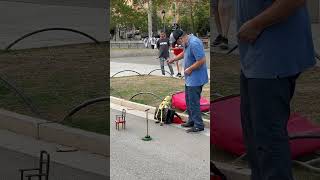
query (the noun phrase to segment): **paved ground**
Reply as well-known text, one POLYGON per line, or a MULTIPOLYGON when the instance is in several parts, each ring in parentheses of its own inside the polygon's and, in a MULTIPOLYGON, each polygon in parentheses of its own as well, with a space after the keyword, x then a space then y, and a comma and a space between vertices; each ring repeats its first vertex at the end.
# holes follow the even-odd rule
MULTIPOLYGON (((110 76, 111 76, 118 72, 122 70, 133 70, 138 72, 142 74, 147 74, 151 71, 157 69, 161 68, 160 67, 159 59, 155 55, 153 56, 145 56, 138 54, 138 56, 124 57, 120 57, 112 58, 111 56, 110 65, 110 76)), ((208 68, 210 67, 210 59, 209 50, 206 54, 207 64, 208 68)), ((118 75, 117 76, 135 75, 131 72, 126 72, 118 75)), ((161 71, 156 71, 151 75, 157 75, 161 76, 161 71)), ((177 73, 176 64, 173 64, 173 69, 176 76, 177 73)), ((165 66, 166 71, 170 72, 168 66, 165 66)), ((210 78, 210 70, 208 69, 208 74, 210 78)), ((122 53, 126 54, 126 51, 122 53)), ((122 50, 125 51, 127 50, 122 50)), ((183 75, 183 70, 182 73, 183 75)))
POLYGON ((105 180, 109 174, 109 167, 108 158, 103 156, 91 154, 87 152, 83 151, 70 152, 66 153, 60 152, 56 152, 57 147, 62 147, 56 144, 37 140, 26 136, 20 135, 4 130, 0 130, 0 179, 7 180, 12 180, 19 179, 18 169, 33 168, 37 165, 38 161, 39 153, 41 150, 45 150, 50 153, 52 162, 51 165, 51 171, 50 176, 52 180, 101 180, 105 180))
MULTIPOLYGON (((142 141, 141 138, 145 136, 146 132, 146 123, 145 118, 129 114, 127 117, 127 129, 118 131, 116 130, 112 120, 111 131, 111 154, 110 167, 111 165, 110 176, 112 180, 122 180, 126 179, 135 180, 148 180, 152 179, 159 180, 208 180, 210 174, 209 165, 210 151, 209 136, 202 134, 188 134, 182 129, 170 125, 166 125, 162 127, 156 125, 153 121, 149 121, 150 129, 150 134, 153 140, 149 142, 142 141)), ((119 111, 112 109, 110 115, 110 119, 114 119, 115 115, 120 113, 119 111)), ((133 110, 127 110, 128 114, 133 110)))
MULTIPOLYGON (((101 41, 106 41, 108 33, 108 19, 106 14, 107 10, 101 6, 104 1, 100 0, 95 0, 91 1, 83 0, 78 1, 74 0, 64 1, 66 0, 55 0, 51 1, 47 0, 26 0, 6 1, 0 0, 0 22, 1 26, 0 33, 0 49, 4 49, 9 44, 26 33, 45 28, 59 27, 75 29, 87 33, 101 41)), ((19 49, 48 46, 68 44, 91 42, 90 40, 80 35, 69 32, 57 31, 53 31, 51 32, 46 32, 34 35, 22 41, 14 47, 19 49)))
MULTIPOLYGON (((0 155, 1 153, 0 160, 0 179, 7 180, 19 180, 20 176, 18 169, 34 168, 38 167, 39 160, 35 157, 31 156, 18 152, 2 148, 0 148, 0 155)), ((66 166, 56 163, 52 163, 50 170, 50 179, 55 180, 86 180, 90 179, 95 180, 105 180, 107 177, 87 172, 77 169, 66 166)))

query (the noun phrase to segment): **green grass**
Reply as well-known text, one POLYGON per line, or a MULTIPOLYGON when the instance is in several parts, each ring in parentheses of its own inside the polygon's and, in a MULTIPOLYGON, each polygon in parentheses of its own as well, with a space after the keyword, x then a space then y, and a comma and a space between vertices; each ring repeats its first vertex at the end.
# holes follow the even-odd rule
MULTIPOLYGON (((161 103, 162 99, 171 94, 178 91, 184 91, 184 80, 169 77, 153 76, 129 76, 125 77, 117 77, 111 78, 110 83, 111 88, 110 95, 113 96, 122 98, 128 100, 137 93, 142 92, 150 92, 155 94, 161 98, 161 100, 153 96, 148 94, 136 96, 132 101, 143 104, 150 105, 156 107, 161 103)), ((209 84, 206 84, 203 89, 202 95, 208 99, 210 98, 209 84)))
MULTIPOLYGON (((0 74, 3 75, 12 82, 28 96, 41 113, 41 117, 53 121, 61 121, 66 114, 75 106, 91 98, 105 96, 108 88, 106 72, 109 68, 109 62, 107 59, 109 52, 105 44, 100 45, 88 44, 81 44, 79 45, 60 46, 54 47, 11 51, 7 53, 0 54, 0 63, 1 69, 0 74)), ((104 134, 109 134, 109 117, 105 114, 108 109, 108 103, 104 102, 101 104, 94 104, 76 114, 73 118, 63 123, 70 126, 104 134)), ((0 82, 0 107, 9 110, 28 115, 35 116, 26 106, 16 94, 6 88, 3 82, 0 82)))

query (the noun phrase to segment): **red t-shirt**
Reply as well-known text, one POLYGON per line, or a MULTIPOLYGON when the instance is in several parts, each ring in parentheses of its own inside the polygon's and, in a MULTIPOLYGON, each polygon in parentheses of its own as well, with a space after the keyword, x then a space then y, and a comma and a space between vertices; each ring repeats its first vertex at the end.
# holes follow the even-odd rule
POLYGON ((181 48, 175 47, 177 48, 173 48, 173 52, 175 56, 176 56, 183 52, 183 48, 181 48))

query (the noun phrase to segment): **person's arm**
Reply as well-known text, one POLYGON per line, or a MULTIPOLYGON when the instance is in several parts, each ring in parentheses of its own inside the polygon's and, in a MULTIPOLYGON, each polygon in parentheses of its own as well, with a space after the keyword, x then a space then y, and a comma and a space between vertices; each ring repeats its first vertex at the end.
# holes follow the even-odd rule
POLYGON ((184 52, 181 52, 180 54, 175 57, 168 60, 167 62, 170 64, 176 61, 180 60, 184 58, 184 52))
POLYGON ((195 58, 196 58, 196 62, 192 64, 192 65, 185 69, 185 74, 190 75, 192 72, 193 71, 199 68, 204 64, 206 63, 206 60, 205 53, 203 49, 203 43, 197 42, 199 43, 193 44, 191 44, 190 47, 192 50, 192 52, 195 58))
POLYGON ((255 41, 264 29, 268 27, 281 22, 286 19, 291 15, 299 8, 305 5, 305 0, 274 0, 271 6, 266 9, 261 13, 259 15, 243 24, 240 28, 238 33, 238 37, 240 41, 246 41, 252 43, 256 42, 255 41))
POLYGON ((161 39, 157 40, 156 45, 158 50, 160 47, 160 40, 161 39))
POLYGON ((206 58, 204 57, 198 60, 193 64, 185 70, 186 75, 187 74, 191 74, 193 70, 195 70, 199 68, 201 66, 206 63, 206 58))

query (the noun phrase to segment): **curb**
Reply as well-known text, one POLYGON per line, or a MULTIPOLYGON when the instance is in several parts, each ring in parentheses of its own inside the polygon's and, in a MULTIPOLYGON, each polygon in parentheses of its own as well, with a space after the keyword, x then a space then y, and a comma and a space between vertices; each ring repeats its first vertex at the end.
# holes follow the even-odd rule
MULTIPOLYGON (((125 106, 125 107, 141 111, 145 111, 146 109, 150 109, 149 113, 154 114, 155 112, 156 107, 146 105, 133 102, 119 98, 111 96, 110 97, 110 103, 113 103, 118 105, 125 106)), ((210 128, 210 120, 206 119, 203 119, 205 127, 208 128, 210 128)), ((183 119, 187 119, 188 117, 188 115, 180 113, 178 113, 183 119)))
POLYGON ((28 116, 19 114, 6 110, 0 109, 0 128, 4 129, 20 134, 32 137, 36 139, 59 144, 61 145, 74 147, 88 152, 105 156, 110 156, 110 150, 108 145, 110 140, 109 141, 109 136, 103 135, 74 128, 65 126, 60 124, 28 116))

